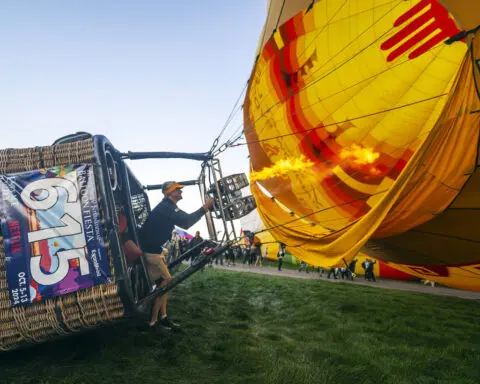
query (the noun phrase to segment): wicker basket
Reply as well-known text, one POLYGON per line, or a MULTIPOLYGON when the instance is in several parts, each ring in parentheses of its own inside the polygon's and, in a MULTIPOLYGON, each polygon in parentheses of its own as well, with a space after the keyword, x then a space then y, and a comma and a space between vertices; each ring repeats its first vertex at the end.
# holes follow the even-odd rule
MULTIPOLYGON (((95 286, 69 294, 46 299, 27 306, 15 307, 11 306, 7 283, 4 242, 0 234, 0 350, 7 350, 16 348, 29 343, 37 343, 63 336, 89 328, 96 327, 115 321, 125 316, 125 310, 116 281, 111 248, 106 240, 108 258, 113 282, 95 286)), ((55 166, 85 163, 94 163, 94 148, 93 139, 47 147, 40 147, 24 149, 8 149, 0 151, 0 173, 5 174, 20 172, 55 166)))

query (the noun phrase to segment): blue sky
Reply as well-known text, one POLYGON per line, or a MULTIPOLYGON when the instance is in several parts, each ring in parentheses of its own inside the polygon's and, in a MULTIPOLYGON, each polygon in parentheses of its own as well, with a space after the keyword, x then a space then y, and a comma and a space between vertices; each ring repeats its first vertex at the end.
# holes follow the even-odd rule
MULTIPOLYGON (((146 1, 5 1, 0 1, 0 106, 1 148, 15 148, 50 144, 58 137, 77 131, 86 131, 107 136, 116 148, 122 151, 167 151, 206 152, 223 125, 248 79, 253 65, 256 46, 266 14, 266 0, 219 1, 168 0, 146 1)), ((183 160, 143 160, 131 162, 132 169, 143 184, 156 184, 166 180, 188 180, 198 177, 200 163, 183 160)), ((248 171, 248 163, 246 147, 229 150, 221 159, 224 174, 248 171)), ((180 207, 190 212, 200 205, 197 187, 186 188, 180 207)), ((224 140, 243 123, 240 113, 227 130, 224 140)), ((158 191, 150 195, 153 204, 158 202, 162 196, 158 191)), ((206 228, 203 222, 190 230, 206 228)))

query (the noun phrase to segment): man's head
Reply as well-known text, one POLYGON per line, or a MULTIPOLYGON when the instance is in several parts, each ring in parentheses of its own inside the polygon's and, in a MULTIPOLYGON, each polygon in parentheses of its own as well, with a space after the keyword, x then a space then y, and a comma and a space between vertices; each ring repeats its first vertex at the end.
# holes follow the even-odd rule
POLYGON ((196 231, 195 236, 196 237, 200 237, 200 231, 196 231))
POLYGON ((174 181, 164 182, 162 189, 163 194, 169 199, 173 202, 176 203, 182 199, 182 189, 184 186, 174 181))

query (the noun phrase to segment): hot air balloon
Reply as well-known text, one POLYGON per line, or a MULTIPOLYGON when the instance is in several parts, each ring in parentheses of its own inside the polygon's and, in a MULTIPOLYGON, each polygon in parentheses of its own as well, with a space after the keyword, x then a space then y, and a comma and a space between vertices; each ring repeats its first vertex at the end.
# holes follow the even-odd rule
POLYGON ((480 290, 480 177, 479 173, 480 83, 480 3, 467 0, 396 0, 353 0, 291 1, 269 0, 265 25, 261 35, 244 105, 244 132, 250 153, 252 188, 263 223, 277 240, 289 244, 295 257, 315 265, 336 265, 343 259, 348 261, 361 251, 373 256, 404 272, 457 288, 480 290))

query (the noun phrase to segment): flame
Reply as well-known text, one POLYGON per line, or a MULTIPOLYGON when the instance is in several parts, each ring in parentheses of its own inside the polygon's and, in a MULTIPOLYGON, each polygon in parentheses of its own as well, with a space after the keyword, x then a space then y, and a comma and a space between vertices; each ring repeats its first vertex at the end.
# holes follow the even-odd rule
POLYGON ((340 158, 349 162, 351 166, 369 166, 368 172, 373 176, 378 176, 381 172, 379 169, 372 165, 380 156, 379 152, 374 152, 372 148, 364 148, 357 144, 353 144, 348 148, 343 148, 340 153, 340 158))
POLYGON ((379 158, 380 154, 374 151, 370 148, 363 148, 357 144, 353 144, 348 148, 343 148, 340 153, 340 159, 348 160, 358 165, 372 164, 379 158))
POLYGON ((270 167, 264 167, 261 171, 257 172, 251 172, 250 178, 251 182, 268 179, 276 177, 281 177, 285 175, 290 172, 294 172, 303 170, 306 168, 311 167, 315 164, 309 160, 305 158, 302 154, 300 157, 292 157, 285 159, 280 160, 270 167))

